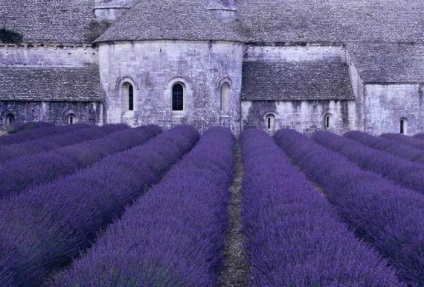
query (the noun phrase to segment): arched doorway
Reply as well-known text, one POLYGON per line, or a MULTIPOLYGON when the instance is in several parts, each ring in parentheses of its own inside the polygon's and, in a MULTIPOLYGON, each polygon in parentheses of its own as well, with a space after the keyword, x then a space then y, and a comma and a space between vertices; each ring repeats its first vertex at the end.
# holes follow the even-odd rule
POLYGON ((400 121, 400 134, 407 134, 408 122, 406 118, 401 118, 400 121))
POLYGON ((8 129, 12 128, 15 122, 15 115, 11 113, 10 113, 5 116, 5 125, 7 129, 8 129))
POLYGON ((77 122, 77 118, 75 114, 71 113, 67 115, 67 124, 71 125, 76 123, 77 122))

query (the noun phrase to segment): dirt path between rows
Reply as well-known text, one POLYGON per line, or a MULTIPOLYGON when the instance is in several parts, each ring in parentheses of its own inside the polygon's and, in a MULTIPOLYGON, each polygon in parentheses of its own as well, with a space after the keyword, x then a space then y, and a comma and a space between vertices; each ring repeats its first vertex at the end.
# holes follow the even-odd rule
POLYGON ((229 224, 225 240, 224 261, 224 265, 219 277, 219 287, 242 287, 247 286, 246 279, 247 268, 246 257, 243 244, 243 235, 241 231, 242 226, 241 209, 241 183, 243 176, 243 169, 240 148, 237 144, 236 151, 236 173, 234 182, 230 189, 231 199, 228 209, 229 217, 229 224))

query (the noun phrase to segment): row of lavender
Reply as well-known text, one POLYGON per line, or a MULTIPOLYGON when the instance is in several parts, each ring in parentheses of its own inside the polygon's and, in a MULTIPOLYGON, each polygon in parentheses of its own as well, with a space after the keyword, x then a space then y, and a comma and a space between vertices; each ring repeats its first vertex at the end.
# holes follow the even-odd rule
MULTIPOLYGON (((56 276, 56 280, 49 284, 56 286, 102 286, 113 285, 215 286, 217 282, 217 271, 220 265, 227 219, 228 189, 233 177, 233 156, 234 138, 228 130, 217 128, 207 132, 193 151, 182 161, 154 188, 127 210, 122 220, 112 225, 85 257, 75 262, 71 269, 56 276)), ((243 183, 243 215, 250 267, 250 286, 305 286, 326 285, 401 286, 392 270, 384 266, 388 264, 353 236, 337 218, 337 214, 329 204, 291 164, 282 152, 265 133, 251 129, 242 135, 241 140, 245 171, 243 183)), ((21 286, 41 284, 51 273, 66 265, 72 258, 91 244, 98 231, 123 213, 125 207, 142 193, 151 184, 159 181, 163 172, 197 141, 198 135, 192 128, 183 127, 162 134, 140 147, 108 157, 91 168, 0 202, 0 230, 13 234, 0 236, 0 250, 8 256, 0 255, 0 286, 21 286), (177 158, 171 155, 171 150, 153 148, 159 139, 172 142, 177 158), (191 140, 179 142, 184 133, 191 140), (161 161, 164 156, 173 159, 161 161), (77 209, 69 213, 70 206, 77 209)), ((381 218, 374 219, 369 230, 364 230, 355 217, 360 213, 351 215, 337 192, 318 182, 331 203, 335 204, 340 215, 356 232, 358 236, 369 242, 398 269, 401 278, 412 285, 424 283, 412 270, 419 260, 405 266, 404 257, 389 256, 381 249, 389 247, 393 253, 399 238, 377 238, 382 242, 376 243, 375 234, 382 236, 381 218)), ((129 143, 124 149, 141 144, 161 132, 157 127, 145 127, 133 130, 133 138, 127 130, 113 133, 111 137, 129 143)), ((313 144, 310 140, 293 132, 281 131, 275 138, 283 146, 286 139, 302 146, 304 138, 313 144)), ((114 146, 110 141, 93 141, 87 153, 96 152, 96 146, 114 146)), ((377 177, 382 186, 378 192, 386 191, 388 182, 377 177)), ((372 176, 356 167, 358 172, 367 179, 372 176)), ((337 182, 344 184, 351 169, 337 182)), ((67 149, 56 149, 58 155, 67 149)), ((74 151, 80 150, 81 145, 75 145, 74 151)), ((403 190, 395 187, 395 193, 403 190)), ((87 166, 95 161, 88 160, 87 166)), ((353 175, 351 180, 359 180, 353 175)))
MULTIPOLYGON (((424 197, 420 194, 400 186, 374 173, 363 170, 343 156, 329 150, 312 140, 292 130, 281 130, 274 136, 277 142, 298 165, 311 181, 315 183, 321 188, 329 202, 335 206, 339 215, 355 232, 357 236, 375 248, 383 257, 387 258, 390 265, 396 268, 399 277, 405 282, 412 286, 424 286, 424 250, 421 245, 424 240, 424 197)), ((362 148, 354 146, 349 139, 324 133, 319 133, 313 137, 317 141, 330 147, 336 146, 345 152, 341 153, 352 159, 361 158, 361 161, 365 161, 364 150, 369 158, 369 165, 380 170, 386 167, 378 167, 372 160, 378 162, 378 156, 374 156, 370 149, 360 144, 362 148), (351 147, 351 151, 341 147, 343 145, 351 147)), ((389 160, 380 162, 388 164, 389 160)), ((384 153, 378 155, 383 157, 384 153)))
POLYGON ((106 125, 101 127, 93 126, 85 126, 81 129, 71 130, 63 134, 52 136, 43 137, 43 138, 15 144, 0 146, 0 164, 26 155, 32 155, 48 151, 54 149, 79 143, 86 141, 100 138, 108 135, 114 132, 127 129, 128 125, 117 124, 119 125, 106 125))
MULTIPOLYGON (((160 128, 156 126, 144 126, 133 129, 121 128, 121 126, 107 126, 102 129, 114 130, 121 129, 100 138, 81 142, 81 143, 53 149, 52 150, 33 155, 23 156, 0 165, 0 198, 7 197, 24 191, 30 187, 50 182, 61 176, 73 173, 81 169, 89 166, 109 155, 144 143, 151 138, 161 132, 160 128)), ((92 133, 91 128, 81 130, 81 132, 87 131, 92 133)))
POLYGON ((229 197, 229 187, 233 181, 234 165, 234 137, 228 129, 220 128, 212 128, 206 132, 191 152, 172 168, 162 181, 126 211, 122 219, 109 227, 103 235, 84 257, 74 263, 71 269, 57 276, 52 285, 58 286, 217 286, 218 280, 217 272, 223 258, 224 236, 228 221, 227 208, 229 197))
MULTIPOLYGON (((49 184, 40 186, 0 201, 0 286, 38 286, 51 274, 65 265, 82 251, 91 245, 99 231, 123 213, 126 206, 135 200, 150 186, 160 181, 164 173, 188 151, 197 141, 200 135, 194 128, 183 126, 160 134, 141 146, 105 158, 91 167, 61 178, 49 184)), ((127 137, 127 141, 133 140, 127 137)))
POLYGON ((394 271, 386 267, 387 262, 381 259, 374 251, 358 241, 352 233, 348 231, 345 225, 338 220, 337 215, 331 206, 315 189, 291 163, 274 141, 265 132, 252 129, 244 132, 240 138, 245 172, 242 185, 244 231, 250 269, 249 286, 403 286, 398 281, 394 271))
POLYGON ((19 122, 15 122, 12 126, 7 129, 9 134, 27 130, 38 129, 42 128, 53 127, 54 125, 54 123, 42 122, 25 122, 27 123, 19 122))
POLYGON ((411 151, 411 154, 418 154, 413 147, 407 146, 400 143, 379 137, 375 137, 367 134, 355 131, 348 133, 343 137, 327 132, 318 132, 313 135, 313 140, 326 147, 343 155, 353 162, 357 164, 363 169, 375 172, 387 178, 404 187, 409 188, 424 194, 424 166, 422 163, 412 162, 412 158, 406 159, 399 157, 401 150, 404 155, 411 151), (395 151, 398 155, 391 154, 395 151), (374 148, 368 147, 373 146, 374 148))
POLYGON ((412 138, 400 135, 389 134, 383 135, 380 137, 373 136, 363 132, 357 131, 352 131, 345 134, 344 137, 354 140, 374 149, 392 154, 407 160, 414 162, 424 164, 424 151, 423 149, 417 145, 422 142, 423 141, 412 138), (414 141, 419 143, 414 147, 410 146, 414 141), (404 142, 408 141, 409 145, 404 144, 399 142, 400 139, 404 142))
POLYGON ((14 134, 6 135, 0 137, 0 146, 12 144, 17 144, 30 141, 39 139, 51 136, 62 134, 80 129, 87 128, 91 125, 83 124, 74 124, 76 125, 57 126, 36 128, 34 129, 23 130, 14 134))

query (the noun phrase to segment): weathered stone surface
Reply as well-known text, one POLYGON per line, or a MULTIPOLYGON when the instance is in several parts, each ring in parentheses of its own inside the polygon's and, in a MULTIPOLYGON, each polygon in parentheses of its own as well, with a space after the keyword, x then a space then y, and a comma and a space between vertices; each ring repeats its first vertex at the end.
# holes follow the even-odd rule
POLYGON ((326 129, 330 131, 340 134, 355 129, 356 124, 355 119, 355 101, 350 101, 328 100, 326 101, 323 100, 319 101, 242 101, 242 119, 243 129, 251 127, 258 127, 267 131, 266 116, 271 114, 275 116, 275 128, 272 130, 268 130, 271 133, 281 128, 290 128, 306 134, 311 134, 318 130, 326 129), (326 128, 324 121, 326 115, 330 115, 330 127, 326 128))
POLYGON ((103 45, 99 46, 101 85, 105 101, 108 122, 115 123, 123 121, 133 125, 153 123, 168 127, 178 124, 187 123, 192 124, 201 130, 216 125, 224 125, 230 127, 234 132, 238 133, 240 126, 239 122, 240 116, 239 110, 242 70, 242 45, 223 42, 194 42, 172 41, 150 41, 134 43, 123 43, 112 45, 103 45), (185 104, 184 111, 180 112, 172 111, 171 105, 172 99, 172 86, 176 83, 182 83, 185 87, 185 104), (124 110, 122 106, 122 85, 126 82, 131 83, 134 87, 135 108, 133 112, 124 110), (230 84, 230 113, 223 113, 220 109, 221 85, 226 82, 230 84))
POLYGON ((275 116, 275 128, 291 127, 308 134, 324 127, 325 115, 331 114, 330 130, 340 133, 354 128, 377 134, 385 132, 399 132, 400 117, 408 120, 408 133, 424 132, 423 107, 424 65, 424 0, 365 0, 349 1, 271 0, 267 1, 199 0, 78 0, 74 1, 20 0, 0 0, 0 26, 24 34, 23 43, 16 45, 0 44, 0 117, 12 112, 18 120, 44 120, 63 123, 65 114, 75 110, 83 121, 102 123, 125 122, 134 126, 150 123, 158 124, 166 128, 183 123, 193 124, 202 131, 213 125, 229 126, 236 134, 243 128, 254 126, 264 128, 267 113, 275 116), (172 85, 179 82, 185 86, 185 111, 171 111, 172 85), (128 98, 121 87, 126 81, 134 85, 134 111, 126 110, 128 98), (221 86, 227 82, 230 86, 229 112, 221 111, 221 86), (114 22, 92 47, 92 42, 110 23, 114 22))
POLYGON ((406 118, 408 127, 406 133, 411 134, 419 133, 424 131, 424 113, 423 84, 417 84, 401 85, 399 84, 377 85, 365 85, 365 102, 364 107, 365 127, 365 131, 373 134, 390 133, 400 133, 400 118, 406 118))
MULTIPOLYGON (((280 59, 267 55, 263 55, 257 59, 247 58, 243 64, 242 100, 329 100, 333 99, 344 100, 354 100, 354 96, 349 75, 348 67, 343 59, 336 58, 299 60, 293 60, 288 57, 284 59, 280 59)), ((299 48, 304 51, 307 57, 307 50, 303 48, 299 48)), ((289 56, 291 52, 289 49, 286 53, 289 56)), ((266 51, 269 47, 261 47, 266 51)))
POLYGON ((95 21, 94 6, 94 0, 53 0, 0 0, 0 27, 6 27, 23 35, 23 42, 60 43, 81 43, 88 42, 87 36, 90 32, 90 22, 95 21))
POLYGON ((4 101, 6 100, 11 101, 19 99, 19 101, 49 101, 47 100, 60 101, 101 102, 99 90, 99 72, 97 64, 92 66, 73 68, 55 68, 51 67, 47 68, 33 67, 29 68, 19 67, 0 67, 0 99, 4 101))
POLYGON ((188 40, 221 40, 251 42, 320 42, 340 43, 355 42, 388 42, 392 43, 413 41, 423 43, 424 37, 424 23, 422 15, 424 8, 424 2, 420 0, 359 0, 351 1, 331 0, 321 1, 299 0, 269 0, 263 1, 251 0, 235 1, 234 7, 237 11, 237 20, 226 23, 216 18, 213 10, 204 10, 211 1, 187 0, 144 0, 139 2, 107 32, 101 37, 100 41, 169 39, 188 40))
POLYGON ((14 115, 15 120, 21 122, 38 121, 51 122, 57 124, 66 124, 68 115, 73 113, 76 117, 76 122, 80 122, 96 124, 101 123, 103 112, 102 105, 98 102, 64 102, 42 101, 0 101, 0 129, 4 128, 6 123, 6 117, 10 114, 14 115))

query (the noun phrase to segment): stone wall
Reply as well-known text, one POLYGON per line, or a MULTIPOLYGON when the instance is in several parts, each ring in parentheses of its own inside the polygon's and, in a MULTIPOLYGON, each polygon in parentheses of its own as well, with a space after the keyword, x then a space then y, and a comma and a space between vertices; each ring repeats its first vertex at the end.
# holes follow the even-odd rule
POLYGON ((312 45, 298 46, 293 45, 289 46, 284 45, 280 46, 274 46, 248 45, 245 47, 244 60, 247 61, 288 61, 292 62, 313 61, 331 59, 339 59, 344 62, 346 62, 346 56, 345 49, 340 46, 334 46, 316 45, 310 44, 312 45))
POLYGON ((424 125, 423 84, 366 84, 365 87, 365 131, 372 134, 378 135, 384 133, 400 133, 400 119, 403 118, 407 119, 408 125, 407 134, 424 133, 424 125))
POLYGON ((355 101, 338 101, 332 100, 330 101, 244 101, 241 103, 242 111, 242 128, 256 127, 267 130, 266 115, 274 115, 275 119, 275 126, 274 130, 268 130, 271 133, 281 128, 290 128, 309 135, 316 131, 325 129, 338 134, 342 134, 350 130, 355 129, 356 124, 355 117, 355 101), (326 115, 330 115, 330 127, 326 129, 324 121, 326 115))
MULTIPOLYGON (((340 134, 352 129, 356 129, 356 108, 351 85, 346 85, 339 89, 325 89, 329 87, 321 85, 340 83, 340 76, 339 71, 326 71, 325 77, 319 73, 309 72, 308 68, 300 69, 304 67, 309 67, 311 62, 325 65, 330 62, 340 62, 343 66, 347 61, 345 49, 340 46, 318 46, 314 45, 298 46, 245 46, 244 63, 252 62, 275 63, 281 67, 281 71, 270 75, 268 79, 259 81, 251 78, 252 85, 265 86, 274 85, 273 100, 252 100, 254 95, 245 95, 241 104, 242 116, 242 128, 255 127, 266 130, 271 133, 281 128, 291 128, 306 134, 311 134, 316 131, 325 129, 340 134), (294 63, 296 67, 305 72, 295 77, 287 73, 291 71, 284 70, 285 66, 278 63, 294 63), (267 115, 272 115, 275 119, 275 125, 273 130, 268 130, 267 115), (316 82, 322 76, 324 81, 311 90, 310 83, 316 82), (326 115, 330 116, 329 127, 325 127, 324 122, 326 115), (276 81, 278 77, 285 79, 289 78, 296 82, 276 81), (326 77, 333 77, 333 82, 326 77), (278 86, 282 83, 288 87, 278 86), (296 95, 296 99, 290 99, 296 95), (321 90, 326 91, 322 94, 321 90)), ((343 78, 349 83, 349 73, 346 66, 343 70, 343 78)), ((272 96, 258 92, 258 98, 266 99, 272 96)))
POLYGON ((348 55, 349 71, 353 89, 355 97, 356 107, 356 129, 359 130, 364 131, 365 128, 364 123, 365 119, 364 118, 365 109, 364 96, 365 88, 364 83, 361 77, 357 68, 348 55))
POLYGON ((34 44, 28 45, 10 45, 0 44, 0 67, 80 67, 93 64, 97 64, 98 59, 97 50, 88 45, 44 45, 42 46, 34 44))
POLYGON ((216 125, 222 125, 231 128, 236 135, 240 129, 240 96, 242 69, 242 45, 228 42, 196 42, 174 41, 147 41, 143 42, 124 42, 113 44, 101 44, 99 48, 101 88, 104 96, 108 123, 114 123, 125 122, 133 126, 148 124, 157 124, 167 128, 179 124, 192 124, 201 131, 216 125), (172 86, 176 83, 182 83, 185 88, 185 106, 183 112, 172 111, 172 86), (125 82, 131 83, 134 87, 134 111, 124 111, 122 103, 123 92, 122 87, 125 82), (220 108, 220 97, 221 85, 226 82, 231 86, 230 94, 229 113, 221 113, 220 108))
MULTIPOLYGON (((15 101, 7 100, 0 98, 0 129, 4 128, 5 119, 8 114, 13 114, 16 121, 28 122, 29 121, 43 121, 52 122, 56 124, 62 124, 66 123, 67 115, 71 114, 75 114, 77 121, 98 124, 103 122, 103 108, 100 99, 92 100, 81 100, 78 96, 84 96, 86 99, 88 95, 78 95, 74 90, 71 98, 65 101, 60 98, 64 95, 42 95, 33 101, 29 101, 19 97, 15 101), (46 98, 53 99, 52 101, 47 101, 46 98)), ((24 67, 36 71, 41 68, 46 69, 52 68, 52 74, 56 68, 79 68, 97 65, 98 59, 97 49, 93 48, 89 45, 56 45, 50 44, 42 45, 36 44, 8 45, 2 44, 0 47, 0 68, 20 68, 24 67)), ((16 85, 17 91, 21 92, 19 81, 16 85)), ((92 83, 93 87, 99 87, 98 79, 96 83, 92 83)), ((57 91, 58 89, 52 87, 45 90, 57 91)), ((54 85, 63 85, 64 83, 48 83, 54 85)), ((44 82, 45 79, 40 78, 38 82, 44 82)), ((72 87, 72 82, 66 83, 72 87)), ((31 98, 29 94, 26 98, 31 98)), ((28 93, 32 93, 29 89, 28 93)), ((33 89, 38 88, 34 86, 33 89)))
POLYGON ((67 119, 70 114, 74 114, 76 117, 75 122, 81 122, 95 124, 101 119, 103 115, 102 104, 98 102, 37 102, 12 101, 0 101, 0 129, 5 129, 6 117, 11 114, 14 116, 15 121, 24 122, 40 121, 49 122, 59 125, 62 124, 67 124, 67 119))

